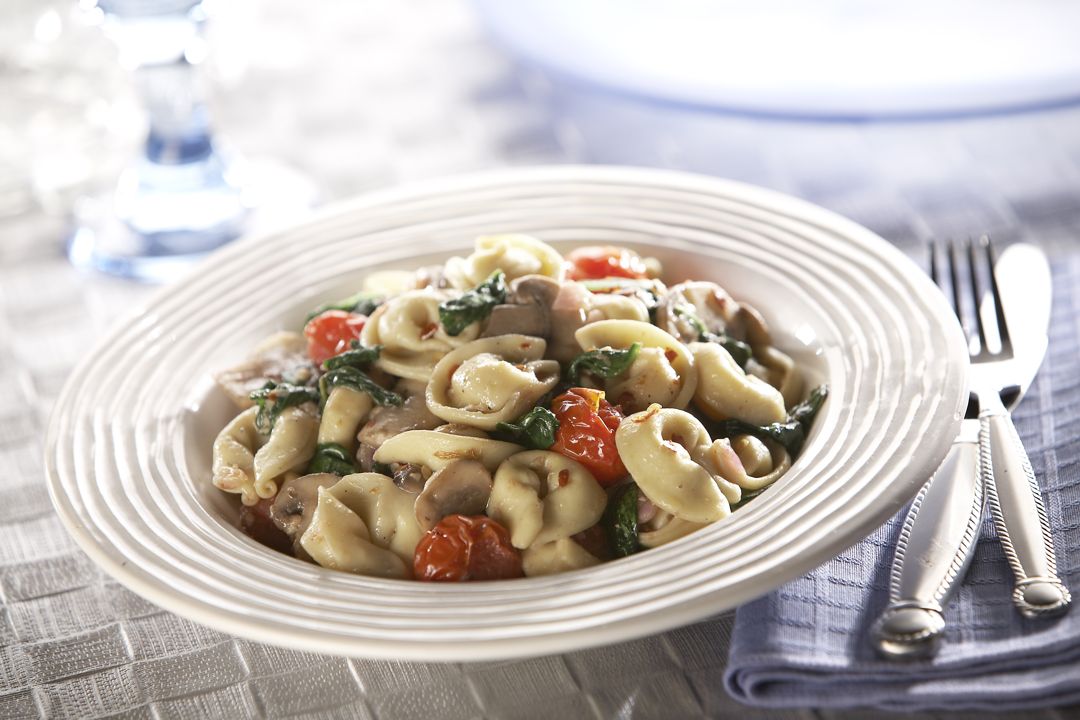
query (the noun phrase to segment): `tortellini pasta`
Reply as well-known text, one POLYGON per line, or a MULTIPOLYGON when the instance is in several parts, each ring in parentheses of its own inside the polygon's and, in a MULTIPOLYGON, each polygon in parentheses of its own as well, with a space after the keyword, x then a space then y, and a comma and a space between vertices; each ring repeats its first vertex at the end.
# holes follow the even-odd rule
POLYGON ((693 353, 697 369, 697 387, 694 396, 695 404, 708 416, 717 420, 732 418, 756 425, 763 425, 784 420, 787 415, 782 394, 778 390, 759 378, 745 373, 726 350, 716 343, 693 343, 689 346, 693 353))
POLYGON ((384 442, 375 452, 374 460, 388 465, 394 463, 411 464, 437 471, 457 460, 474 460, 480 462, 490 472, 494 472, 504 460, 524 449, 519 445, 507 442, 437 431, 415 430, 402 433, 384 442))
POLYGON ((523 568, 525 575, 530 577, 554 574, 595 566, 601 561, 591 554, 575 541, 569 538, 563 538, 558 540, 540 545, 534 545, 524 550, 522 554, 523 568))
POLYGON ((318 493, 318 502, 310 524, 300 539, 300 545, 313 560, 323 567, 361 574, 392 578, 407 578, 411 576, 410 567, 395 553, 376 545, 364 520, 325 488, 319 488, 318 493))
POLYGON ((627 417, 620 425, 616 435, 616 441, 621 459, 643 493, 659 507, 682 519, 699 523, 709 523, 726 517, 730 512, 730 505, 741 499, 741 488, 721 474, 719 466, 724 462, 723 451, 730 448, 730 443, 722 439, 713 441, 700 421, 684 411, 653 405, 643 412, 627 417))
POLYGON ((346 386, 337 386, 331 389, 324 407, 320 421, 317 440, 318 444, 332 443, 351 449, 355 446, 357 433, 361 423, 367 418, 373 406, 373 401, 369 395, 346 386))
POLYGON ((607 501, 606 494, 590 473, 580 464, 558 453, 538 450, 519 453, 505 460, 497 469, 487 508, 488 515, 509 529, 512 545, 521 549, 552 542, 569 537, 592 526, 600 519, 607 501))
POLYGON ((563 257, 547 244, 531 236, 519 234, 486 235, 476 239, 474 252, 467 258, 453 257, 446 263, 445 276, 453 287, 463 290, 471 289, 483 282, 496 270, 503 270, 508 281, 527 275, 542 275, 561 281, 565 274, 563 257))
POLYGON ((803 376, 790 356, 774 346, 763 316, 713 282, 688 280, 669 288, 662 280, 660 262, 611 245, 577 248, 565 258, 550 245, 524 234, 480 236, 471 255, 413 271, 376 269, 365 277, 360 292, 319 306, 304 325, 272 336, 249 361, 216 377, 239 413, 215 438, 211 482, 238 497, 240 530, 269 547, 329 569, 392 579, 456 581, 535 577, 583 569, 646 549, 675 542, 727 516, 787 473, 806 436, 761 425, 798 423, 805 430, 828 390, 816 388, 803 403, 803 376))
POLYGON ((561 370, 558 361, 543 359, 546 344, 544 340, 522 335, 505 335, 474 341, 446 355, 435 367, 427 387, 427 402, 430 412, 448 422, 465 424, 493 431, 498 423, 512 421, 529 409, 558 382, 561 370))
POLYGON ((422 532, 414 514, 415 495, 398 488, 392 479, 379 473, 360 473, 346 476, 326 490, 362 519, 370 534, 371 542, 377 546, 394 552, 408 564, 412 561, 414 550, 422 532))
POLYGON ((255 505, 259 500, 273 498, 277 493, 281 476, 290 471, 301 471, 315 453, 319 421, 313 414, 301 407, 286 408, 275 421, 269 437, 264 443, 254 424, 258 409, 253 407, 238 416, 218 435, 213 448, 213 482, 219 489, 240 494, 244 505, 255 505))
POLYGON ((454 296, 448 291, 426 288, 402 293, 379 307, 368 320, 361 331, 360 340, 365 347, 381 346, 382 350, 375 365, 386 372, 399 377, 426 381, 437 363, 448 352, 475 339, 479 333, 479 326, 473 323, 457 336, 449 336, 440 323, 439 305, 454 296))
POLYGON ((631 347, 635 342, 641 345, 637 357, 625 373, 607 381, 606 393, 630 410, 640 410, 654 403, 668 407, 685 408, 699 383, 693 356, 686 347, 669 334, 646 322, 630 320, 605 320, 587 325, 577 331, 576 338, 581 348, 586 351, 605 347, 624 349, 631 347))
POLYGON ((588 305, 587 318, 588 322, 598 322, 602 320, 612 320, 619 319, 636 321, 645 323, 649 322, 649 310, 639 298, 607 293, 595 293, 590 295, 588 305))

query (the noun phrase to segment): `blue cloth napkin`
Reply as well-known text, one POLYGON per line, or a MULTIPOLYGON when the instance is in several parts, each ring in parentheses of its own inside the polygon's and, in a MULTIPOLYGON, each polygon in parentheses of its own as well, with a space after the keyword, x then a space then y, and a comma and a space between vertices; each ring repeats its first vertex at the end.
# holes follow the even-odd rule
POLYGON ((945 614, 947 629, 936 657, 928 660, 902 662, 879 659, 869 641, 869 628, 887 603, 889 569, 904 513, 900 513, 868 538, 808 575, 738 609, 725 683, 732 696, 748 704, 773 707, 871 707, 910 711, 940 709, 1003 710, 1042 707, 1080 702, 1080 254, 1068 253, 1053 259, 1055 292, 1048 354, 1037 380, 1013 416, 1043 490, 1056 545, 1059 572, 1076 599, 1069 613, 1058 619, 1027 620, 1019 616, 1010 602, 1013 580, 990 521, 986 517, 971 569, 945 614))

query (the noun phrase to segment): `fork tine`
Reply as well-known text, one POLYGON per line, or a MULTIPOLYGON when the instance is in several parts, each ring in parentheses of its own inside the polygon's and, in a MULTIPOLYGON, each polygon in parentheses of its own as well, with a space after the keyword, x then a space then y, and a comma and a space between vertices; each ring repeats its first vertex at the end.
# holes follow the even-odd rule
POLYGON ((946 250, 945 257, 949 272, 952 290, 954 309, 964 334, 966 340, 970 342, 970 333, 969 324, 966 319, 963 311, 962 298, 960 287, 958 265, 958 256, 955 242, 950 241, 946 243, 946 250))
MULTIPOLYGON (((968 254, 971 289, 971 295, 976 323, 979 337, 979 345, 980 355, 988 351, 987 333, 980 300, 982 296, 978 274, 980 264, 976 244, 969 239, 966 243, 968 254)), ((990 270, 992 275, 992 264, 990 270)))
POLYGON ((989 236, 983 235, 978 242, 984 248, 984 252, 989 271, 991 293, 993 300, 999 338, 1002 352, 1006 354, 1012 354, 1011 342, 998 284, 994 272, 997 261, 996 251, 989 236))
POLYGON ((939 288, 943 287, 942 279, 937 257, 938 255, 938 243, 932 239, 928 242, 929 262, 930 275, 933 281, 939 288))

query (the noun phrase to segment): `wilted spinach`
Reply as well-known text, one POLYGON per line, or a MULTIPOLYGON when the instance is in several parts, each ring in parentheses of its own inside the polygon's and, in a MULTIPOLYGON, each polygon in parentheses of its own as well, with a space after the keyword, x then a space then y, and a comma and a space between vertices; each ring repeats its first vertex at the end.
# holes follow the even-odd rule
POLYGON ((554 444, 559 427, 559 423, 555 415, 548 409, 544 407, 535 407, 513 423, 500 422, 496 425, 496 430, 511 441, 529 448, 546 450, 554 444))
POLYGON ((484 282, 459 297, 448 300, 440 304, 438 309, 440 321, 448 335, 457 336, 467 327, 488 317, 496 305, 505 303, 507 295, 507 287, 504 273, 498 269, 484 282))
POLYGON ((640 343, 635 342, 628 349, 615 349, 608 347, 588 351, 579 355, 570 363, 567 373, 567 377, 572 384, 578 382, 582 372, 588 372, 600 378, 609 379, 617 376, 627 371, 637 356, 641 347, 640 343))

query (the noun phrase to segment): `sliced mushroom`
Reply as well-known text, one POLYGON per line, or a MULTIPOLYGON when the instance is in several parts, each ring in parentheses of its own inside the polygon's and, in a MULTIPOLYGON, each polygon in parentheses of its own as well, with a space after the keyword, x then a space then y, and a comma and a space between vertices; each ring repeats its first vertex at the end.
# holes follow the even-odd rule
POLYGON ((410 430, 430 430, 442 425, 444 421, 431 413, 428 409, 424 393, 425 384, 412 381, 407 383, 403 381, 394 390, 406 396, 402 406, 380 406, 373 410, 368 421, 357 434, 360 443, 377 448, 390 438, 410 430))
POLYGON ((449 464, 432 475, 416 500, 415 511, 417 522, 424 531, 430 530, 445 516, 454 514, 477 515, 484 513, 491 491, 493 483, 492 476, 482 464, 474 460, 458 460, 449 464))
POLYGON ((480 337, 484 338, 510 334, 522 334, 546 338, 550 333, 550 308, 533 304, 525 305, 503 304, 495 306, 480 337))
MULTIPOLYGON (((735 321, 741 306, 721 287, 715 283, 702 281, 687 281, 671 287, 661 299, 656 311, 656 324, 662 329, 685 343, 697 341, 703 331, 714 333, 726 332, 729 324, 735 321)), ((741 334, 735 333, 736 339, 742 339, 741 334)))
POLYGON ((246 409, 253 405, 249 395, 264 386, 267 381, 281 382, 285 380, 303 383, 314 377, 315 370, 311 365, 306 352, 306 341, 300 334, 292 332, 280 332, 271 336, 257 346, 250 357, 241 364, 217 374, 214 379, 240 409, 246 409))
POLYGON ((559 282, 549 277, 538 275, 527 275, 512 281, 508 295, 506 304, 495 306, 480 337, 492 337, 508 334, 524 334, 548 339, 552 331, 552 306, 559 292, 561 286, 559 282))
POLYGON ((294 542, 294 551, 299 549, 299 539, 309 526, 317 505, 319 488, 332 486, 341 479, 332 473, 315 473, 287 480, 282 486, 271 504, 269 515, 272 522, 294 542))

